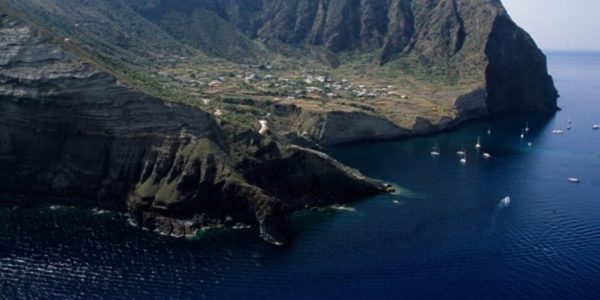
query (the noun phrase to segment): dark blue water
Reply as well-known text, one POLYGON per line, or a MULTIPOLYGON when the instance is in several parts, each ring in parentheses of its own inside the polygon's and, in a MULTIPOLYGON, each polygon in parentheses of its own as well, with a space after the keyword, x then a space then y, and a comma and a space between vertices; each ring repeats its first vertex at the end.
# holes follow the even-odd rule
POLYGON ((473 299, 599 299, 600 293, 600 131, 592 131, 592 125, 600 122, 600 54, 550 54, 550 68, 562 96, 560 104, 564 111, 549 117, 519 115, 471 124, 451 133, 414 140, 330 149, 331 155, 367 174, 402 186, 399 194, 376 197, 339 209, 299 213, 293 217, 293 244, 283 248, 271 247, 257 240, 255 230, 209 231, 194 240, 178 240, 159 236, 128 226, 125 216, 60 207, 33 209, 0 209, 0 298, 106 298, 129 299, 242 298, 342 299, 379 298, 427 299, 438 298, 473 299), (572 130, 563 135, 552 135, 552 129, 566 129, 568 118, 573 121, 572 130), (468 163, 462 166, 455 152, 465 146, 468 163), (527 121, 532 130, 522 141, 519 136, 527 121), (483 150, 478 154, 473 146, 480 135, 483 150), (429 153, 435 145, 441 153, 440 158, 432 158, 429 153), (570 176, 582 179, 580 184, 568 183, 570 176), (487 161, 481 157, 482 152, 489 152, 493 157, 487 161), (500 202, 506 195, 511 197, 511 203, 500 202))

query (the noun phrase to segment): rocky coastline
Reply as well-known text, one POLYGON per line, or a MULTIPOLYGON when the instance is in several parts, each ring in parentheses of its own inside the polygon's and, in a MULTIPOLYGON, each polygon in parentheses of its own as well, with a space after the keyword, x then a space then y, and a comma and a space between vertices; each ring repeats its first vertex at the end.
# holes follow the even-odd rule
MULTIPOLYGON (((129 213, 137 225, 169 235, 184 236, 206 226, 255 226, 263 240, 278 245, 288 242, 288 218, 292 212, 303 209, 330 206, 393 191, 391 186, 363 175, 319 151, 319 147, 358 142, 411 137, 443 131, 469 120, 515 111, 551 112, 557 109, 557 92, 547 71, 545 57, 528 35, 513 22, 496 0, 478 6, 467 0, 444 1, 428 14, 417 5, 408 8, 405 1, 391 1, 390 7, 371 10, 374 1, 365 1, 364 7, 344 7, 343 12, 354 9, 397 16, 400 23, 391 22, 383 38, 372 28, 359 43, 356 36, 335 35, 334 29, 344 25, 337 19, 320 24, 316 16, 334 8, 319 8, 306 24, 314 23, 312 34, 323 35, 310 40, 313 46, 324 43, 326 50, 336 53, 374 43, 381 48, 379 63, 384 63, 399 55, 421 55, 424 60, 434 63, 447 59, 458 65, 473 65, 478 68, 474 87, 452 99, 451 112, 428 117, 419 115, 420 110, 411 110, 406 122, 397 121, 403 110, 372 107, 339 109, 340 105, 325 109, 282 101, 272 105, 247 100, 244 106, 267 106, 268 115, 256 120, 256 129, 238 126, 224 120, 213 110, 160 98, 123 80, 99 62, 84 58, 67 46, 71 38, 40 30, 38 25, 0 11, 0 205, 28 205, 32 203, 65 203, 129 213), (447 37, 427 36, 425 25, 415 21, 433 19, 449 19, 447 37), (476 12, 486 11, 493 16, 486 19, 462 19, 458 17, 471 9, 476 12), (450 41, 455 52, 451 58, 443 57, 450 41), (422 41, 439 39, 440 44, 432 48, 422 41)), ((262 24, 268 14, 255 20, 244 34, 268 38, 292 36, 289 32, 278 32, 275 24, 262 24)), ((232 1, 229 11, 220 7, 209 8, 228 20, 230 12, 241 11, 239 1, 232 1)), ((276 12, 277 6, 266 5, 265 11, 276 15, 273 20, 282 21, 289 11, 276 12)), ((140 6, 140 10, 151 15, 148 7, 140 6)), ((333 18, 343 16, 331 11, 333 18)), ((304 40, 287 41, 293 45, 304 40)), ((362 16, 372 21, 375 16, 362 16)), ((233 26, 245 25, 232 21, 233 26)))

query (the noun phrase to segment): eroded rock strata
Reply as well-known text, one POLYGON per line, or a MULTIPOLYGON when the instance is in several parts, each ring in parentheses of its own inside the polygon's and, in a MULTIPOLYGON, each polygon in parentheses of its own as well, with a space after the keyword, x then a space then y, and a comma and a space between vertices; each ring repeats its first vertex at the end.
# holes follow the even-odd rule
POLYGON ((81 60, 65 51, 50 38, 27 25, 2 16, 0 22, 0 193, 5 204, 22 205, 32 199, 70 202, 79 205, 131 212, 140 225, 175 235, 190 233, 204 225, 257 224, 265 241, 282 244, 286 239, 286 219, 291 211, 307 207, 329 205, 387 191, 386 186, 340 164, 323 153, 281 143, 253 132, 222 128, 211 115, 199 109, 181 104, 162 102, 122 83, 111 75, 81 60))
POLYGON ((558 94, 546 69, 546 58, 529 35, 513 22, 499 0, 185 0, 90 0, 0 0, 0 8, 7 13, 0 18, 0 189, 1 203, 21 205, 43 201, 58 202, 130 212, 137 224, 165 233, 182 236, 206 225, 256 224, 265 240, 278 244, 286 240, 287 216, 294 210, 343 202, 386 191, 386 186, 342 165, 325 155, 307 148, 363 141, 388 139, 434 133, 471 119, 518 111, 550 112, 556 110, 558 94), (269 72, 279 72, 281 84, 275 89, 264 88, 277 80, 269 72), (268 124, 268 134, 259 134, 258 124, 268 124), (339 96, 331 86, 338 85, 339 96))

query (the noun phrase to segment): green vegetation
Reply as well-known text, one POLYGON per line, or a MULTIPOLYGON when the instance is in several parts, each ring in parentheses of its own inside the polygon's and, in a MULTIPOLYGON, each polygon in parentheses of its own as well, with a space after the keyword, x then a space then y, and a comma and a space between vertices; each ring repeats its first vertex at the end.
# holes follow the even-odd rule
MULTIPOLYGON (((232 21, 200 4, 177 0, 169 2, 157 1, 153 6, 142 0, 87 1, 83 3, 78 0, 5 0, 8 9, 69 40, 59 40, 63 46, 85 58, 91 63, 110 71, 123 81, 161 99, 180 102, 200 107, 218 117, 222 122, 246 128, 256 128, 258 119, 267 114, 271 105, 278 103, 293 104, 312 111, 354 110, 383 115, 404 126, 409 126, 416 115, 431 116, 432 121, 453 114, 453 102, 460 95, 473 89, 479 82, 477 74, 465 76, 455 62, 449 60, 433 63, 410 54, 395 55, 395 59, 384 65, 380 64, 381 49, 356 49, 335 53, 319 45, 286 43, 276 38, 262 39, 248 34, 251 19, 258 22, 259 15, 247 14, 232 21), (250 105, 223 101, 230 98, 254 100, 250 105)), ((333 8, 336 14, 346 14, 347 6, 333 8)))

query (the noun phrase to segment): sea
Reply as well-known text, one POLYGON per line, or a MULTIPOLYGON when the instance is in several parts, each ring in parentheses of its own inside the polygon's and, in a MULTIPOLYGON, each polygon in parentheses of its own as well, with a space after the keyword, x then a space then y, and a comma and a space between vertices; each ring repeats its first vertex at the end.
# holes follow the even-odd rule
POLYGON ((255 228, 231 230, 215 229, 203 231, 193 238, 179 239, 154 234, 130 225, 125 215, 63 206, 49 206, 30 208, 0 208, 0 299, 600 299, 600 131, 591 128, 600 122, 600 53, 566 52, 548 52, 549 68, 559 91, 561 112, 550 115, 511 115, 466 124, 452 131, 433 136, 397 141, 347 146, 325 149, 332 156, 372 177, 392 183, 397 187, 397 193, 369 198, 343 206, 295 213, 291 219, 292 242, 282 248, 259 241, 255 228), (456 151, 464 151, 466 162, 462 163, 456 151), (430 155, 435 149, 440 156, 430 155), (478 138, 481 148, 476 149, 478 138))

